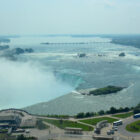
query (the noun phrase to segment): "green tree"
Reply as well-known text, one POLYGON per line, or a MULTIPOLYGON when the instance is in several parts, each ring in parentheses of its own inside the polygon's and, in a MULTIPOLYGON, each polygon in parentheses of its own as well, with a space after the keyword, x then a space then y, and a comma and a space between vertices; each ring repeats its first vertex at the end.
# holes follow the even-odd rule
POLYGON ((79 112, 76 116, 76 118, 84 118, 85 116, 85 115, 82 111, 80 114, 79 112))
POLYGON ((114 114, 118 112, 118 111, 115 107, 111 107, 109 112, 111 113, 109 114, 114 114))
POLYGON ((19 135, 17 138, 17 140, 27 140, 25 136, 24 138, 24 135, 19 135))
POLYGON ((104 115, 105 114, 104 110, 102 110, 97 113, 100 115, 104 115))

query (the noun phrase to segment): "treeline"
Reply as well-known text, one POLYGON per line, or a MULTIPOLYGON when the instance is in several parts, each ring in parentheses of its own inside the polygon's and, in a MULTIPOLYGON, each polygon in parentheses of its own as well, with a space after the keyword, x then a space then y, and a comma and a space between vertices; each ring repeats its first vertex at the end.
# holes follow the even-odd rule
POLYGON ((69 119, 67 118, 71 117, 73 116, 65 115, 59 115, 53 114, 55 115, 37 115, 43 117, 56 118, 69 119))
POLYGON ((112 39, 111 43, 123 45, 132 46, 139 48, 140 48, 140 35, 131 35, 133 36, 129 35, 131 36, 125 35, 127 36, 120 36, 112 37, 112 39))
POLYGON ((105 110, 101 110, 98 112, 89 112, 83 113, 85 112, 78 113, 78 114, 74 116, 64 115, 39 115, 37 116, 47 117, 54 118, 67 119, 71 117, 78 118, 84 118, 97 116, 101 115, 112 114, 126 112, 128 112, 134 109, 132 106, 132 108, 128 108, 128 107, 116 109, 115 107, 111 107, 110 110, 104 111, 105 110))
POLYGON ((140 113, 140 104, 139 104, 135 107, 134 108, 133 113, 135 114, 140 113))
POLYGON ((131 108, 127 107, 123 108, 121 107, 118 109, 114 107, 112 107, 108 110, 107 111, 101 110, 98 112, 89 112, 83 113, 85 112, 78 113, 78 114, 74 116, 64 115, 37 115, 40 116, 53 118, 66 119, 67 119, 71 117, 80 118, 85 118, 97 116, 102 115, 113 114, 126 112, 133 111, 134 114, 140 113, 140 104, 138 104, 138 105, 134 107, 129 107, 131 108))
POLYGON ((111 107, 110 110, 104 111, 105 110, 101 110, 98 112, 89 112, 85 113, 83 112, 79 113, 74 117, 79 118, 83 118, 92 117, 100 115, 113 114, 125 112, 128 112, 132 110, 133 109, 135 108, 131 107, 133 108, 127 108, 129 107, 122 108, 122 107, 118 109, 114 107, 111 107))
POLYGON ((83 112, 79 113, 74 117, 79 118, 94 117, 95 116, 102 115, 113 114, 126 112, 133 111, 134 114, 140 113, 140 104, 137 105, 137 106, 129 108, 129 107, 122 108, 122 107, 118 109, 114 107, 112 107, 108 110, 107 111, 101 110, 98 112, 89 112, 85 113, 83 112))

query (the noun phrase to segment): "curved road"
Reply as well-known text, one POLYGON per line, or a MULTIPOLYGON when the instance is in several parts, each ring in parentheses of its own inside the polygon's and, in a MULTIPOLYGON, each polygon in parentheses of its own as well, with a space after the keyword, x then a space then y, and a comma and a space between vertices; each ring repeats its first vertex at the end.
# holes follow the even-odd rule
POLYGON ((125 129, 126 128, 126 124, 127 125, 138 120, 140 120, 140 118, 135 119, 132 117, 128 118, 123 120, 123 125, 118 126, 118 132, 123 135, 125 136, 132 137, 140 137, 140 133, 136 133, 130 132, 125 129))

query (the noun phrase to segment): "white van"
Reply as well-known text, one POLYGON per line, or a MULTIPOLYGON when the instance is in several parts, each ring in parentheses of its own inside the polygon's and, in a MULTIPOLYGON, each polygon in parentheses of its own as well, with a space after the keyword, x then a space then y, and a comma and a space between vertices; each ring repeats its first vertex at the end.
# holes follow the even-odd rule
POLYGON ((118 126, 123 124, 122 120, 118 120, 120 121, 113 122, 113 126, 118 126))

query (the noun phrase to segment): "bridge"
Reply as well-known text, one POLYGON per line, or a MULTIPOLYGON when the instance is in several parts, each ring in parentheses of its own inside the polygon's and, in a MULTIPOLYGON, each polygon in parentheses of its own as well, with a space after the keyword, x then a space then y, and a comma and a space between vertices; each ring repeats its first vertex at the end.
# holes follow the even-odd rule
POLYGON ((50 42, 46 42, 44 43, 40 43, 43 45, 74 45, 87 44, 99 44, 110 43, 108 42, 60 42, 56 43, 50 42))

